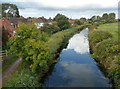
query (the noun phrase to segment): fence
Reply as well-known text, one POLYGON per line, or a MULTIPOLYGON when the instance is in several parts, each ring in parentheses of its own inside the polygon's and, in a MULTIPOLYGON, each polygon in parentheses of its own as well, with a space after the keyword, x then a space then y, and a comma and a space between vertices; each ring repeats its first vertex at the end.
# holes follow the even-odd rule
POLYGON ((1 51, 0 52, 0 57, 7 56, 7 50, 3 50, 1 51))

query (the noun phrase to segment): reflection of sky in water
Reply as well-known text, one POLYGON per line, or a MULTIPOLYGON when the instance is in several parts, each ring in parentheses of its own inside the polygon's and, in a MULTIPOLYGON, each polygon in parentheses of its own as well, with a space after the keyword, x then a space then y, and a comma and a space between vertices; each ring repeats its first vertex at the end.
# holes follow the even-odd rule
POLYGON ((49 87, 53 87, 57 86, 58 87, 62 86, 73 87, 106 87, 111 86, 108 84, 109 80, 105 78, 103 74, 101 73, 99 69, 95 63, 94 59, 90 57, 92 56, 85 54, 89 52, 89 47, 87 37, 88 29, 86 29, 82 31, 81 30, 80 34, 77 34, 72 37, 69 42, 67 49, 62 50, 61 55, 60 53, 60 58, 59 62, 55 64, 54 69, 53 69, 51 74, 47 77, 44 83, 45 86, 49 87))
POLYGON ((80 34, 77 34, 72 37, 69 41, 69 43, 67 49, 75 49, 73 50, 82 54, 85 53, 89 53, 89 45, 87 36, 88 34, 88 29, 86 29, 82 31, 81 30, 80 34))

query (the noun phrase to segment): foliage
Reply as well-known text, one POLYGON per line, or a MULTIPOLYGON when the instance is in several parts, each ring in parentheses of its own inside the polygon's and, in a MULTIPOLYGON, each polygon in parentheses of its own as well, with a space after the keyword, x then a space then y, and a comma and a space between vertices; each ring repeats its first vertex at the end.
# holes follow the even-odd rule
POLYGON ((61 14, 57 14, 54 19, 54 21, 56 21, 59 28, 62 30, 66 29, 70 27, 70 24, 67 17, 61 14))
POLYGON ((108 20, 109 16, 107 13, 104 13, 102 16, 102 17, 104 20, 108 20))
POLYGON ((14 4, 3 3, 3 4, 0 4, 1 5, 2 5, 2 17, 7 17, 5 16, 12 17, 20 17, 18 9, 16 5, 14 4))
POLYGON ((120 81, 119 78, 120 80, 120 61, 119 63, 120 57, 120 46, 117 40, 111 39, 107 39, 109 40, 105 40, 98 45, 97 45, 95 49, 94 47, 94 51, 95 55, 99 55, 97 56, 99 60, 104 66, 107 70, 108 74, 109 77, 115 82, 115 86, 120 86, 118 82, 120 81))
MULTIPOLYGON (((2 67, 2 71, 5 71, 12 63, 16 61, 18 57, 14 55, 12 55, 7 57, 6 56, 7 60, 5 58, 6 62, 5 63, 1 63, 3 64, 2 67)), ((3 58, 3 60, 4 60, 4 59, 3 58)))
POLYGON ((3 50, 6 49, 6 45, 8 41, 8 36, 9 32, 3 27, 2 28, 2 48, 3 50))
POLYGON ((98 43, 104 40, 112 37, 112 35, 110 33, 102 31, 91 31, 89 35, 88 34, 89 38, 89 41, 92 43, 91 46, 94 46, 98 43))
POLYGON ((43 27, 40 28, 40 30, 49 34, 52 34, 58 32, 60 30, 58 26, 49 24, 44 24, 43 27))
POLYGON ((99 63, 106 71, 106 72, 108 75, 108 77, 115 83, 113 83, 116 89, 119 89, 120 85, 120 47, 119 42, 117 38, 118 37, 118 33, 116 32, 118 32, 117 25, 118 27, 117 23, 113 23, 109 24, 104 24, 99 26, 97 30, 99 31, 92 31, 92 29, 89 33, 89 37, 88 35, 89 39, 90 47, 94 57, 99 63))
POLYGON ((111 13, 107 14, 109 13, 105 13, 102 15, 102 19, 106 22, 115 22, 115 17, 116 17, 115 13, 111 13))
POLYGON ((82 18, 84 17, 80 18, 80 23, 83 24, 86 22, 86 18, 82 18))
MULTIPOLYGON (((27 61, 26 63, 26 60, 23 60, 17 71, 11 76, 10 77, 6 83, 5 83, 4 87, 39 87, 41 86, 41 82, 40 84, 39 81, 44 74, 45 73, 41 71, 39 72, 34 73, 29 69, 29 65, 31 65, 31 62, 27 61)), ((49 49, 50 53, 49 59, 51 59, 51 60, 48 61, 49 63, 53 61, 52 59, 54 59, 55 59, 58 54, 59 54, 60 50, 62 50, 65 45, 66 43, 67 45, 67 42, 72 35, 86 27, 87 26, 79 26, 77 27, 76 27, 69 29, 64 30, 56 33, 52 35, 51 36, 48 40, 49 41, 46 41, 44 45, 47 48, 45 49, 49 49)), ((30 45, 34 43, 28 43, 30 45)), ((45 66, 46 68, 46 65, 44 65, 43 70, 45 66)), ((25 31, 29 29, 27 29, 25 30, 24 28, 25 31)), ((29 27, 28 24, 27 27, 29 27)), ((28 50, 30 51, 29 48, 28 50)))
POLYGON ((22 62, 18 68, 17 71, 16 71, 10 76, 8 77, 10 77, 3 86, 3 88, 6 87, 41 87, 41 85, 42 85, 39 81, 41 74, 39 73, 35 73, 31 72, 31 70, 29 68, 29 63, 27 63, 23 61, 22 62))
POLYGON ((96 16, 92 16, 91 19, 93 21, 97 20, 97 17, 96 16))
POLYGON ((79 20, 77 20, 73 23, 79 25, 81 24, 79 20))
POLYGON ((97 26, 95 24, 93 25, 88 26, 89 30, 93 30, 97 29, 97 26))
POLYGON ((88 19, 87 21, 88 23, 93 24, 93 20, 92 19, 88 19))
POLYGON ((54 59, 59 53, 63 47, 67 44, 67 42, 72 35, 86 27, 86 25, 83 26, 82 24, 81 26, 79 26, 68 29, 58 32, 52 35, 46 44, 47 48, 50 50, 51 54, 50 59, 54 59))
POLYGON ((115 13, 110 13, 109 15, 109 19, 113 19, 114 20, 116 16, 115 13))
POLYGON ((18 36, 11 37, 9 40, 8 45, 9 49, 8 47, 8 53, 11 54, 15 54, 19 57, 21 57, 28 62, 32 63, 30 65, 30 69, 31 67, 32 71, 34 71, 38 68, 42 69, 43 71, 46 70, 47 66, 47 62, 49 59, 49 51, 50 50, 46 49, 45 45, 45 41, 47 41, 47 39, 45 33, 41 32, 36 27, 33 23, 27 25, 22 23, 21 24, 20 22, 19 27, 16 31, 16 35, 18 36))

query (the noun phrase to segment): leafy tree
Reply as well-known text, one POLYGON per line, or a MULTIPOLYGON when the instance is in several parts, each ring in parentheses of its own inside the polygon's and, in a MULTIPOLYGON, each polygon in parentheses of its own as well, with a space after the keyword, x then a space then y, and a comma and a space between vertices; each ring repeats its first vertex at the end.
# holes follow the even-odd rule
POLYGON ((8 53, 11 54, 15 54, 19 57, 22 57, 24 62, 30 63, 30 68, 31 68, 33 72, 38 68, 44 71, 46 70, 48 66, 49 54, 49 50, 46 48, 45 43, 47 40, 46 36, 44 32, 40 32, 33 23, 27 25, 22 23, 21 24, 20 22, 19 27, 16 31, 16 36, 10 38, 8 44, 8 53))
POLYGON ((81 24, 80 21, 80 20, 77 20, 73 23, 79 25, 81 24))
POLYGON ((102 20, 102 17, 98 16, 97 15, 97 20, 102 20))
POLYGON ((93 21, 97 20, 97 17, 96 16, 92 16, 91 19, 93 21))
POLYGON ((61 14, 57 14, 54 19, 54 21, 56 21, 59 28, 62 30, 66 29, 70 27, 70 24, 67 17, 61 14))
POLYGON ((103 19, 107 21, 109 17, 110 16, 106 13, 105 12, 102 16, 102 20, 103 19))
POLYGON ((92 19, 88 19, 87 21, 88 23, 93 24, 93 20, 92 19))
POLYGON ((86 22, 86 18, 80 18, 80 23, 83 24, 86 22))
POLYGON ((58 32, 60 30, 58 26, 55 25, 45 24, 44 23, 43 27, 40 28, 41 31, 46 32, 49 34, 52 34, 58 32))
POLYGON ((2 5, 2 17, 7 17, 5 16, 12 17, 20 17, 18 9, 16 5, 15 4, 3 3, 4 4, 0 4, 1 7, 2 5))
POLYGON ((109 15, 109 19, 114 20, 115 20, 115 16, 116 18, 115 13, 110 13, 109 15))

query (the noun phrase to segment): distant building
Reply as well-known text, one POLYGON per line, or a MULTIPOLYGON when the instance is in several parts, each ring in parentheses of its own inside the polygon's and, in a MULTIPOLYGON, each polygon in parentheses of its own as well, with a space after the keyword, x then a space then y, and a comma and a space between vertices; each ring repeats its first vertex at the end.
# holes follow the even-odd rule
POLYGON ((28 24, 34 21, 35 21, 35 26, 36 24, 37 28, 39 28, 45 24, 43 23, 49 23, 49 25, 52 21, 52 19, 51 18, 47 19, 42 16, 42 17, 37 18, 31 17, 25 18, 22 16, 18 17, 20 18, 14 17, 8 17, 0 19, 0 25, 1 31, 4 26, 5 30, 7 30, 9 33, 8 37, 10 37, 14 36, 16 32, 15 32, 18 27, 19 27, 18 24, 20 22, 24 22, 22 23, 28 24))
POLYGON ((47 19, 42 16, 42 17, 37 18, 36 21, 35 25, 38 27, 36 28, 38 28, 42 27, 45 23, 49 23, 49 25, 52 21, 52 19, 51 18, 47 19))
POLYGON ((72 24, 70 25, 74 25, 74 22, 78 19, 68 19, 68 21, 72 24))

